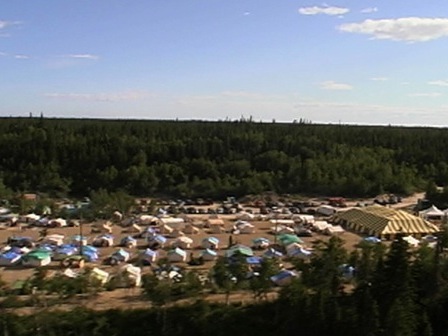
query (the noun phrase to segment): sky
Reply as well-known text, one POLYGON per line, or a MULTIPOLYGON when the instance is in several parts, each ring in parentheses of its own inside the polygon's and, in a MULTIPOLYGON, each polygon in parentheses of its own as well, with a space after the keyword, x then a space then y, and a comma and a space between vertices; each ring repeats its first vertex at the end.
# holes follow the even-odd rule
POLYGON ((345 0, 329 2, 290 0, 0 0, 0 116, 37 116, 69 118, 81 118, 233 120, 242 118, 263 121, 291 122, 302 119, 315 123, 340 123, 347 124, 448 126, 448 8, 446 0, 345 0))

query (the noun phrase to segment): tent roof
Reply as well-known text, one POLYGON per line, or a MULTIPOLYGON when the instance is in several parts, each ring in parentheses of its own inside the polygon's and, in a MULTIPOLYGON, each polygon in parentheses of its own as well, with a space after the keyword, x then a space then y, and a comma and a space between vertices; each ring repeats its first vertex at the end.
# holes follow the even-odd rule
POLYGON ((338 223, 342 221, 345 221, 352 225, 356 225, 369 231, 376 235, 395 234, 399 233, 412 234, 421 234, 438 232, 439 230, 436 225, 401 210, 397 210, 377 205, 360 208, 353 208, 346 211, 337 213, 334 220, 338 223))
POLYGON ((444 214, 444 212, 436 207, 437 206, 433 205, 431 207, 425 210, 419 212, 420 215, 431 216, 443 216, 444 214))

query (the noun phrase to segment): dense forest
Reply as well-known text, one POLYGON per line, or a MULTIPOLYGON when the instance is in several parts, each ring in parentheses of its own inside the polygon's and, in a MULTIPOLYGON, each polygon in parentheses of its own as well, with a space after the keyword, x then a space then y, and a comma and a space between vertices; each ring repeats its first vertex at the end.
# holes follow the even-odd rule
MULTIPOLYGON (((293 261, 302 275, 280 289, 278 300, 264 300, 261 289, 269 287, 268 271, 260 271, 260 276, 249 278, 242 276, 243 264, 233 262, 225 266, 238 279, 231 287, 218 270, 224 266, 217 262, 212 277, 217 290, 225 291, 245 288, 253 290, 256 299, 249 305, 206 302, 199 288, 190 281, 177 282, 166 280, 157 281, 153 278, 144 281, 143 292, 148 301, 148 308, 136 310, 128 309, 101 311, 94 311, 79 307, 71 311, 53 311, 41 303, 36 306, 32 315, 19 316, 7 311, 4 302, 0 306, 0 334, 12 336, 39 335, 158 335, 162 336, 177 335, 187 336, 224 335, 360 335, 415 336, 447 335, 448 325, 448 257, 443 248, 447 243, 446 237, 440 237, 438 248, 423 246, 411 252, 407 243, 399 237, 386 249, 384 245, 364 243, 355 251, 349 254, 339 238, 334 237, 327 242, 315 247, 317 251, 309 262, 302 260, 293 261), (354 277, 347 277, 340 269, 346 263, 355 266, 354 277), (193 303, 175 305, 177 297, 188 294, 193 303)), ((50 281, 38 276, 31 281, 39 290, 51 291, 50 281)))
POLYGON ((246 120, 219 122, 180 121, 100 120, 47 119, 48 118, 2 118, 0 124, 0 176, 5 187, 15 191, 40 192, 55 195, 85 196, 101 188, 111 192, 121 190, 136 196, 155 194, 177 197, 212 197, 239 196, 267 191, 295 194, 318 194, 352 196, 371 196, 385 192, 407 194, 417 189, 424 189, 430 181, 443 186, 448 180, 448 130, 433 128, 412 128, 385 126, 316 125, 305 122, 287 123, 257 123, 246 120))

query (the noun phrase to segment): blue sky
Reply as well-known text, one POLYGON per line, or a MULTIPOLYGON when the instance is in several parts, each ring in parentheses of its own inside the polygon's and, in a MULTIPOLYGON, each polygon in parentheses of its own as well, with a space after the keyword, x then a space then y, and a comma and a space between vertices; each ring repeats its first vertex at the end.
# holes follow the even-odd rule
POLYGON ((48 117, 167 119, 196 119, 217 120, 247 118, 251 116, 254 120, 290 122, 301 118, 315 122, 340 123, 448 126, 448 7, 445 1, 350 0, 329 2, 276 0, 1 0, 0 5, 0 116, 23 116, 43 114, 48 117))

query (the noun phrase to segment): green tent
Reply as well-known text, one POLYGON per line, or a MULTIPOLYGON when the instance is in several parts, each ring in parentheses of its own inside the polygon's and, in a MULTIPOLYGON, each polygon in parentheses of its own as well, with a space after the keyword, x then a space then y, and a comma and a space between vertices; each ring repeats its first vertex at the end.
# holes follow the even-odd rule
POLYGON ((293 243, 297 243, 302 244, 303 242, 300 238, 295 235, 291 234, 283 234, 278 236, 278 239, 282 245, 286 246, 291 244, 293 243))
POLYGON ((234 245, 226 251, 226 257, 231 257, 236 254, 240 254, 244 256, 249 257, 253 256, 254 254, 251 248, 244 245, 234 245))

